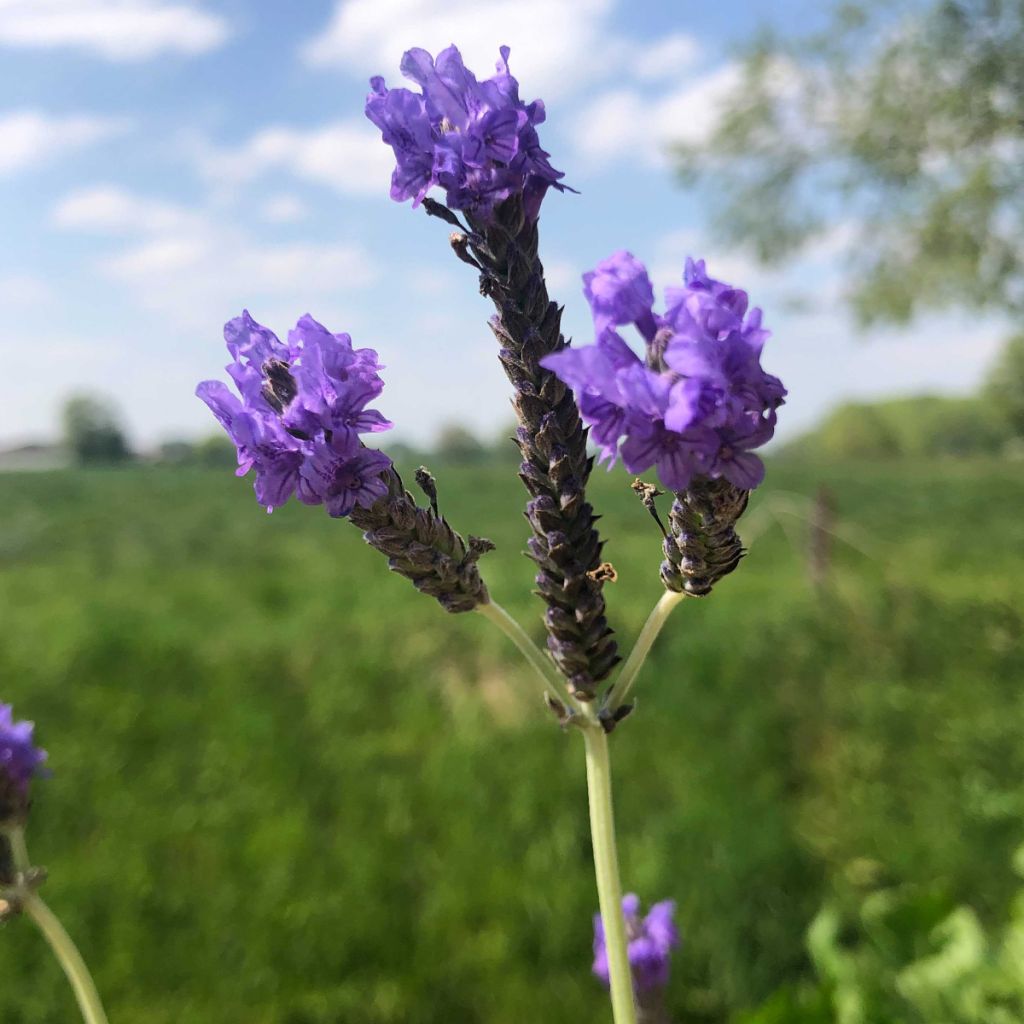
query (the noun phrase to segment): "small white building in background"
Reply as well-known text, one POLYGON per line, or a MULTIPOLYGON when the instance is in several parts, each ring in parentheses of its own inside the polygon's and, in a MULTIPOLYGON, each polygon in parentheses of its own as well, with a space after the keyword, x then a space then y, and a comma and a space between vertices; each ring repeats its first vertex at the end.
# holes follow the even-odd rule
POLYGON ((38 471, 62 469, 69 467, 72 461, 69 452, 63 446, 43 443, 30 443, 7 449, 0 450, 0 471, 38 471))

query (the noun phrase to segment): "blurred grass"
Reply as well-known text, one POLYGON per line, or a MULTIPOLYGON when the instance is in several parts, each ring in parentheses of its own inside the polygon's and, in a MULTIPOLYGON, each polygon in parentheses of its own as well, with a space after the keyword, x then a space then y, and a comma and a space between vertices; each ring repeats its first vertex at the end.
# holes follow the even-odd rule
MULTIPOLYGON (((367 1024, 607 1020, 605 995, 589 976, 593 892, 580 742, 560 733, 535 699, 535 683, 502 636, 477 616, 448 616, 385 568, 352 528, 302 506, 262 514, 245 483, 222 471, 139 469, 0 476, 0 697, 36 723, 55 775, 39 787, 29 848, 52 871, 45 893, 91 961, 113 1022, 223 1024, 367 1024)), ((686 603, 671 621, 641 679, 637 712, 613 737, 623 874, 644 900, 675 897, 685 941, 672 980, 676 1019, 722 1022, 808 972, 803 934, 825 897, 864 871, 931 886, 987 916, 999 915, 1014 887, 1009 859, 1024 835, 1024 627, 1024 482, 1019 466, 992 461, 772 468, 745 521, 754 541, 749 559, 708 601, 686 603), (817 594, 807 584, 800 510, 822 483, 836 496, 841 526, 862 551, 836 543, 831 586, 817 594)), ((541 637, 517 484, 506 467, 438 467, 442 508, 462 531, 489 535, 500 547, 482 563, 494 595, 541 637)), ((619 474, 596 475, 593 497, 620 581, 608 589, 613 624, 627 644, 658 595, 659 537, 619 474)), ((54 1024, 75 1019, 72 998, 28 923, 17 920, 0 932, 0 1018, 6 1024, 54 1024)))

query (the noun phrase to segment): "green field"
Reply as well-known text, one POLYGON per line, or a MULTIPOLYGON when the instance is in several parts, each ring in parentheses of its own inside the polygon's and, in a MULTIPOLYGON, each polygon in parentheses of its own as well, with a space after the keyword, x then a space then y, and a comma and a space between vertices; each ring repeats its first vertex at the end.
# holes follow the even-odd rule
MULTIPOLYGON (((535 683, 506 640, 478 615, 449 616, 386 569, 351 526, 299 505, 265 515, 230 471, 141 469, 0 476, 0 698, 36 723, 55 774, 38 788, 29 849, 52 872, 44 893, 88 955, 114 1024, 521 1024, 609 1020, 605 995, 589 974, 593 889, 580 738, 562 734, 535 698, 535 683)), ((915 886, 943 910, 964 902, 996 928, 1017 885, 1010 858, 1024 838, 1024 480, 1020 463, 951 463, 773 467, 747 518, 751 555, 709 600, 687 602, 675 613, 641 679, 637 711, 612 738, 624 880, 645 899, 676 898, 685 942, 676 959, 670 996, 676 1021, 727 1022, 812 974, 804 933, 825 899, 844 899, 866 877, 915 886), (815 592, 807 581, 802 500, 824 482, 836 496, 840 533, 828 586, 815 592)), ((494 596, 540 635, 540 603, 531 596, 521 492, 508 467, 438 468, 442 508, 461 531, 489 535, 500 547, 481 564, 494 596)), ((658 595, 659 536, 620 474, 597 474, 592 494, 620 581, 608 588, 611 620, 626 645, 658 595)), ((76 1018, 71 994, 26 920, 0 930, 0 1019, 6 1024, 63 1024, 76 1018)))

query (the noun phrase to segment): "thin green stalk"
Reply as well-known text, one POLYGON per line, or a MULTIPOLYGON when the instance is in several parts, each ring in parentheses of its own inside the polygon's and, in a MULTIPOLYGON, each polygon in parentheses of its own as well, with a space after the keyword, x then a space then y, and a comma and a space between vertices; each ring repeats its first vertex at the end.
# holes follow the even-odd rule
POLYGON ((61 966, 73 989, 85 1024, 108 1024, 108 1020, 89 970, 77 948, 59 920, 29 885, 25 884, 24 876, 32 868, 22 827, 12 827, 3 830, 8 841, 17 878, 18 906, 38 927, 61 966))
POLYGON ((91 975, 77 948, 56 916, 34 892, 29 892, 21 902, 22 911, 32 919, 40 930, 60 964, 74 991, 85 1024, 109 1024, 91 975))
POLYGON ((498 626, 513 642, 540 676, 546 687, 565 702, 572 703, 557 670, 541 650, 532 640, 520 624, 501 606, 492 600, 477 606, 476 610, 498 626))
POLYGON ((13 866, 16 873, 23 873, 31 867, 25 840, 23 827, 12 827, 4 830, 4 835, 7 839, 11 852, 13 866))
POLYGON ((683 600, 686 594, 666 590, 650 614, 632 650, 609 692, 606 701, 607 708, 612 711, 624 703, 662 627, 675 606, 683 600))
POLYGON ((609 972, 614 1024, 637 1024, 637 1011, 635 1005, 619 874, 613 811, 610 764, 607 735, 594 716, 590 715, 583 731, 585 746, 591 832, 600 912, 604 928, 609 972))

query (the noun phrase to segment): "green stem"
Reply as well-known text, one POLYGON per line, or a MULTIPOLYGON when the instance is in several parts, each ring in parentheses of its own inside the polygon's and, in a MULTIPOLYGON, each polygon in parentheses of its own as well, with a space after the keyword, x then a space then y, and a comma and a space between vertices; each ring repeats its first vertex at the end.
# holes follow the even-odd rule
POLYGON ((16 873, 24 873, 31 867, 24 835, 23 827, 17 826, 5 829, 3 833, 7 840, 10 847, 13 866, 16 873))
POLYGON ((614 822, 608 742, 606 732, 591 714, 583 731, 585 746, 591 833, 600 912, 604 928, 608 963, 614 1024, 637 1024, 637 1014, 634 997, 619 873, 614 822))
POLYGON ((501 606, 493 601, 477 606, 476 610, 498 626, 513 642, 540 676, 546 686, 564 702, 571 702, 565 690, 564 685, 555 667, 536 644, 532 640, 520 624, 501 606))
POLYGON ((25 875, 32 869, 22 826, 15 826, 2 830, 10 846, 15 873, 19 907, 38 927, 61 966, 73 989, 85 1024, 108 1024, 108 1020, 89 970, 77 948, 59 920, 25 881, 25 875))
POLYGON ((29 892, 21 902, 22 911, 33 920, 40 930, 60 964, 74 991, 85 1024, 109 1024, 91 975, 77 948, 56 916, 35 893, 29 892))
POLYGON ((648 655, 653 644, 672 610, 685 598, 685 594, 666 590, 650 614, 627 660, 610 690, 605 702, 608 709, 612 711, 624 703, 648 655))

